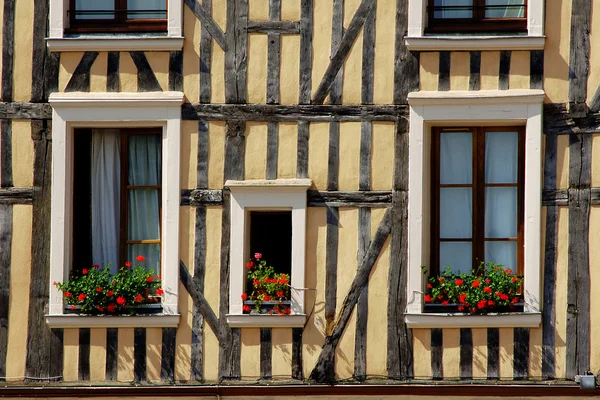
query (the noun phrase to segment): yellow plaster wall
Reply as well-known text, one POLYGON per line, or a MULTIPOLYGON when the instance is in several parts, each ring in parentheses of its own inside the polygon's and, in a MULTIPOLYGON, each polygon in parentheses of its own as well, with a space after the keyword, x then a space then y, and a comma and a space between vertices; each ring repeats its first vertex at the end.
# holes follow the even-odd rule
POLYGON ((120 52, 119 76, 120 88, 121 92, 137 92, 138 85, 137 78, 137 69, 129 53, 127 52, 120 52))
POLYGON ((169 66, 169 62, 170 56, 169 52, 145 52, 145 55, 151 68, 163 91, 169 90, 168 80, 169 66))
POLYGON ((499 75, 500 53, 499 51, 486 51, 481 53, 480 78, 480 86, 482 90, 495 90, 499 88, 499 75))
POLYGON ((128 382, 133 381, 134 377, 133 373, 134 371, 134 328, 118 328, 118 339, 117 376, 117 380, 120 382, 128 382))
MULTIPOLYGON (((191 359, 192 321, 193 317, 192 312, 193 303, 183 284, 179 283, 179 310, 181 317, 176 336, 175 367, 174 377, 176 381, 186 381, 190 380, 191 372, 191 359)), ((191 269, 188 265, 190 271, 191 269)))
POLYGON ((146 328, 146 351, 147 379, 151 382, 160 382, 162 354, 162 328, 146 328))
POLYGON ((245 179, 265 179, 266 177, 267 140, 267 124, 263 122, 249 122, 246 123, 245 140, 245 179))
POLYGON ((499 328, 499 374, 501 379, 513 380, 514 375, 514 370, 513 366, 514 360, 514 328, 499 328))
MULTIPOLYGON (((225 53, 217 43, 213 39, 212 48, 211 71, 211 101, 214 103, 225 103, 224 66, 225 53)), ((213 18, 223 31, 226 32, 226 11, 227 1, 213 1, 213 18)))
POLYGON ((443 336, 442 341, 443 345, 442 366, 444 379, 454 380, 460 378, 460 372, 459 368, 460 364, 460 329, 451 328, 453 329, 443 329, 443 336))
POLYGON ((432 375, 431 366, 431 329, 412 329, 413 339, 413 367, 415 379, 430 379, 432 375))
POLYGON ((197 167, 198 145, 198 121, 181 121, 181 173, 180 180, 181 188, 195 188, 197 184, 197 167))
POLYGON ((34 1, 15 1, 14 28, 14 33, 15 41, 13 57, 13 101, 30 101, 31 97, 32 72, 33 38, 34 1))
POLYGON ((245 328, 241 330, 241 375, 243 380, 257 380, 260 376, 260 329, 256 328, 245 328))
POLYGON ((450 90, 469 90, 470 61, 470 52, 451 52, 450 77, 450 90))
POLYGON ((90 92, 106 92, 107 88, 107 72, 108 52, 100 52, 91 67, 90 72, 90 92))
MULTIPOLYGON (((350 51, 345 60, 343 69, 344 69, 342 96, 343 104, 361 104, 361 94, 362 64, 363 36, 362 29, 353 44, 350 51)), ((362 0, 344 0, 344 28, 347 29, 357 9, 362 0)))
POLYGON ((327 177, 328 173, 326 168, 328 160, 329 136, 329 123, 311 123, 309 129, 309 150, 308 154, 309 160, 308 167, 309 177, 312 181, 316 189, 321 190, 326 190, 327 186, 327 177))
POLYGON ((106 350, 107 330, 104 328, 92 328, 90 331, 90 379, 92 382, 96 381, 98 382, 106 380, 106 350))
MULTIPOLYGON (((361 123, 357 122, 344 122, 340 124, 339 147, 339 190, 358 190, 359 186, 360 152, 361 130, 361 123)), ((321 167, 326 169, 326 163, 321 167)))
POLYGON ((225 122, 219 121, 210 121, 208 124, 208 147, 209 152, 208 169, 208 185, 210 189, 222 189, 224 181, 224 156, 225 134, 225 122))
POLYGON ((487 329, 483 328, 472 329, 473 358, 472 371, 474 379, 487 379, 487 329))
POLYGON ((200 41, 200 23, 188 6, 184 7, 184 35, 185 37, 183 49, 183 90, 186 100, 191 103, 199 103, 199 93, 200 49, 199 45, 200 41))
MULTIPOLYGON (((590 28, 589 35, 590 47, 589 62, 592 67, 600 63, 600 52, 597 45, 600 38, 600 11, 597 4, 594 8, 594 2, 592 2, 590 21, 590 28)), ((600 83, 600 71, 596 68, 591 67, 588 72, 588 80, 587 84, 588 102, 591 101, 600 83)))
MULTIPOLYGON (((300 35, 281 35, 280 80, 280 96, 281 104, 298 104, 299 98, 299 94, 300 74, 305 72, 300 71, 299 61, 300 59, 300 35)), ((284 1, 281 8, 288 2, 284 1)), ((295 0, 288 0, 293 3, 295 0)))
POLYGON ((281 13, 281 19, 285 21, 295 21, 300 20, 301 16, 301 4, 300 0, 287 0, 282 2, 281 13))
MULTIPOLYGON (((569 150, 569 135, 558 135, 557 138, 556 163, 556 189, 567 189, 569 186, 569 157, 570 159, 569 150)), ((592 167, 592 171, 596 168, 592 167)))
POLYGON ((262 104, 266 103, 267 68, 268 36, 264 34, 250 33, 248 36, 248 52, 247 56, 248 62, 247 87, 247 103, 258 103, 262 104))
POLYGON ((279 178, 296 178, 297 156, 298 153, 297 148, 297 142, 298 138, 297 133, 297 123, 280 123, 279 126, 277 176, 279 178))
POLYGON ((567 315, 566 315, 568 271, 568 233, 569 229, 568 216, 568 207, 560 207, 558 218, 557 247, 556 274, 555 281, 555 302, 556 306, 555 329, 555 376, 560 378, 566 376, 566 325, 567 315))
POLYGON ((545 13, 546 39, 544 53, 544 88, 546 92, 546 102, 552 102, 557 103, 568 102, 568 88, 569 66, 570 40, 571 17, 571 0, 553 0, 546 2, 545 13))
POLYGON ((314 18, 313 23, 313 49, 312 54, 313 58, 312 67, 312 94, 314 95, 322 79, 328 65, 331 53, 332 16, 333 12, 332 1, 315 1, 314 4, 313 14, 314 18))
POLYGON ((373 122, 372 127, 371 162, 371 190, 390 190, 392 186, 394 165, 395 127, 394 123, 390 122, 373 122))
MULTIPOLYGON (((79 329, 64 329, 63 334, 63 382, 78 381, 78 375, 79 333, 79 329)), ((121 343, 120 339, 118 343, 121 343)), ((131 369, 133 370, 133 365, 131 369)))
POLYGON ((439 64, 439 52, 422 52, 420 55, 420 91, 432 91, 437 90, 438 86, 439 64))
POLYGON ((592 134, 592 152, 591 156, 592 161, 591 164, 591 187, 600 187, 600 134, 592 134))
POLYGON ((17 187, 29 187, 33 186, 33 166, 34 156, 33 141, 31 137, 31 124, 30 120, 12 120, 12 151, 13 185, 17 187))
POLYGON ((390 28, 395 25, 396 0, 378 0, 377 4, 376 19, 375 53, 374 64, 374 83, 373 98, 375 104, 393 104, 394 72, 395 41, 390 39, 390 28))
POLYGON ((248 4, 249 4, 249 8, 248 17, 249 20, 269 20, 269 0, 250 0, 248 4))
POLYGON ((64 92, 66 86, 71 77, 80 61, 84 53, 82 52, 66 52, 61 54, 60 58, 59 77, 59 84, 58 88, 60 92, 64 92))
POLYGON ((292 373, 291 369, 292 361, 291 353, 292 349, 291 343, 292 343, 292 329, 276 328, 272 328, 272 373, 273 379, 289 379, 292 373))
POLYGON ((530 51, 512 51, 511 56, 509 79, 509 89, 530 89, 530 51))

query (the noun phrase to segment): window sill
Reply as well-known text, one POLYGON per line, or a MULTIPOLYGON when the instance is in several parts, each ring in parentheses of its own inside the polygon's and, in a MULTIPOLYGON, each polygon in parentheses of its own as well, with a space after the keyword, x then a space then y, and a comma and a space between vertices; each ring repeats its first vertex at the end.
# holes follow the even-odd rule
POLYGON ((228 325, 233 328, 298 328, 303 327, 306 321, 306 314, 286 315, 271 315, 229 314, 226 317, 228 325))
POLYGON ((82 35, 77 37, 59 38, 46 38, 47 49, 51 52, 99 51, 161 51, 182 50, 184 37, 168 37, 141 35, 130 36, 116 35, 82 35))
POLYGON ((540 326, 541 322, 541 312, 526 312, 520 313, 516 312, 514 313, 504 313, 480 315, 451 314, 439 313, 417 313, 405 315, 405 322, 409 328, 513 328, 517 327, 530 328, 536 328, 540 326))
POLYGON ((456 36, 437 35, 433 36, 411 36, 405 37, 405 43, 409 51, 440 51, 463 50, 543 50, 546 36, 521 36, 517 35, 509 36, 476 36, 466 35, 456 36))
POLYGON ((127 316, 94 316, 74 314, 64 314, 62 315, 46 315, 46 324, 51 328, 105 328, 109 327, 120 328, 175 328, 179 325, 180 314, 141 315, 127 316))

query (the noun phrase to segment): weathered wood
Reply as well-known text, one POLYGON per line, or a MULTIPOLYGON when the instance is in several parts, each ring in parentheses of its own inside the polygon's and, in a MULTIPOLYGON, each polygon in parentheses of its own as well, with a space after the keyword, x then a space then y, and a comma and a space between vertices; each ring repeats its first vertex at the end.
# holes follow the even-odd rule
POLYGON ((117 381, 118 361, 118 328, 107 328, 106 345, 106 381, 117 381))
POLYGON ((544 63, 544 50, 531 50, 530 53, 530 89, 543 89, 544 63))
POLYGON ((173 91, 183 91, 183 51, 171 51, 169 55, 169 61, 168 90, 173 91))
POLYGON ((264 33, 271 34, 300 34, 300 21, 248 21, 248 32, 264 33))
POLYGON ((184 0, 184 2, 190 9, 214 39, 217 44, 225 51, 228 49, 225 34, 209 13, 204 7, 204 4, 200 4, 197 0, 184 0))
POLYGON ((144 52, 140 51, 130 51, 129 53, 137 69, 138 92, 163 91, 146 57, 144 52))
POLYGON ((368 121, 363 121, 361 124, 361 136, 360 153, 359 176, 359 190, 364 191, 370 190, 371 186, 371 158, 372 136, 372 122, 368 121))
MULTIPOLYGON (((209 162, 209 124, 203 120, 198 121, 197 168, 197 180, 196 187, 199 189, 208 189, 209 162)), ((219 204, 222 200, 222 193, 218 193, 219 197, 219 204)))
MULTIPOLYGON (((268 36, 268 49, 267 72, 267 85, 266 100, 267 104, 276 104, 280 103, 280 75, 281 45, 280 34, 276 30, 275 32, 270 32, 268 36)), ((270 0, 269 11, 269 21, 265 21, 273 24, 280 24, 281 16, 281 0, 270 0)), ((248 24, 248 30, 252 31, 250 21, 248 24)), ((299 33, 299 23, 297 23, 297 33, 299 33)))
POLYGON ((308 178, 309 147, 309 134, 310 126, 309 122, 303 121, 298 121, 298 128, 297 151, 297 165, 296 174, 297 178, 308 178))
POLYGON ((134 364, 133 368, 134 370, 134 382, 144 382, 147 380, 146 367, 146 328, 134 328, 134 364))
POLYGON ((272 332, 271 328, 261 328, 260 331, 260 379, 268 380, 272 379, 272 332))
MULTIPOLYGON (((312 46, 313 24, 313 0, 301 0, 300 38, 300 71, 299 98, 299 104, 310 104, 311 96, 312 74, 312 46)), ((300 136, 300 126, 299 128, 299 138, 300 136)))
POLYGON ((235 26, 236 34, 235 59, 236 82, 237 102, 242 103, 246 103, 247 95, 247 66, 248 36, 247 27, 249 8, 248 0, 236 0, 236 22, 235 26))
POLYGON ((527 379, 528 375, 529 359, 529 348, 530 332, 529 328, 514 328, 514 349, 513 372, 514 380, 523 379, 527 379))
MULTIPOLYGON (((403 105, 398 106, 392 105, 278 105, 256 104, 195 104, 183 103, 182 108, 182 120, 225 120, 236 119, 250 121, 289 121, 293 122, 300 121, 330 122, 335 121, 361 122, 366 121, 394 121, 399 117, 408 118, 408 107, 403 105)), ((0 102, 0 119, 2 116, 3 107, 0 102)))
MULTIPOLYGON (((235 48, 237 44, 236 15, 237 0, 227 0, 226 24, 227 28, 227 33, 225 37, 226 42, 225 61, 224 67, 225 69, 225 99, 226 103, 239 103, 237 90, 236 63, 236 55, 235 48)), ((186 0, 189 1, 196 1, 194 0, 186 0)))
POLYGON ((52 115, 52 110, 48 103, 41 103, 5 102, 0 104, 0 119, 51 119, 52 115))
MULTIPOLYGON (((331 60, 313 98, 313 104, 322 104, 330 91, 331 87, 343 64, 351 48, 359 33, 367 15, 373 8, 376 3, 374 0, 362 0, 339 44, 336 51, 331 60)), ((333 92, 332 94, 332 104, 333 102, 333 92)), ((335 19, 335 10, 334 17, 335 19)))
MULTIPOLYGON (((335 55, 341 43, 344 32, 344 0, 333 0, 332 24, 331 45, 331 51, 330 49, 331 59, 335 55)), ((333 78, 332 82, 329 89, 329 99, 331 104, 342 104, 343 65, 341 62, 339 69, 333 78)), ((316 104, 320 104, 324 102, 322 101, 316 104)))
MULTIPOLYGON (((332 329, 336 313, 337 294, 337 275, 338 253, 339 223, 339 209, 331 207, 327 207, 326 212, 327 225, 326 232, 326 237, 325 286, 325 308, 326 334, 329 335, 332 329)), ((333 358, 328 366, 333 369, 333 358)), ((327 371, 329 375, 333 371, 327 371)))
POLYGON ((12 120, 4 119, 0 121, 0 188, 8 188, 13 186, 12 154, 12 120))
POLYGON ((568 206, 568 192, 567 188, 562 190, 542 190, 542 206, 568 206))
POLYGON ((15 6, 15 0, 4 0, 3 18, 2 41, 2 70, 1 74, 2 78, 1 97, 2 101, 7 102, 11 102, 13 99, 13 80, 14 58, 14 38, 15 6))
POLYGON ((481 76, 480 72, 481 64, 481 51, 470 51, 470 65, 469 86, 469 90, 480 90, 480 84, 481 76))
POLYGON ((243 180, 245 173, 245 121, 235 121, 229 120, 226 124, 225 159, 224 176, 224 180, 232 179, 243 180))
POLYGON ((472 379, 473 353, 473 349, 472 330, 469 328, 461 328, 460 331, 460 378, 468 380, 472 379))
POLYGON ((375 47, 376 23, 376 17, 377 5, 376 3, 371 12, 366 17, 363 29, 363 42, 362 65, 362 75, 361 102, 364 104, 373 104, 374 69, 375 47))
MULTIPOLYGON (((193 281, 196 288, 203 294, 205 283, 206 259, 206 242, 207 238, 206 223, 206 208, 202 206, 196 209, 195 228, 194 259, 194 272, 193 281)), ((191 352, 191 380, 196 381, 203 381, 203 346, 204 318, 201 308, 194 303, 192 310, 192 329, 191 352)))
POLYGON ((324 206, 332 204, 354 206, 367 206, 365 205, 388 206, 392 201, 392 192, 386 191, 358 191, 354 192, 350 191, 321 191, 309 190, 307 193, 309 206, 324 206))
POLYGON ((51 93, 58 91, 59 78, 60 60, 60 53, 54 52, 46 55, 44 75, 44 101, 46 101, 51 93))
POLYGON ((332 191, 338 190, 339 170, 339 146, 340 126, 340 122, 330 122, 329 131, 328 161, 328 171, 327 190, 332 191))
POLYGON ((438 91, 446 91, 450 90, 450 62, 451 64, 450 55, 450 51, 441 51, 439 54, 439 61, 438 84, 438 91))
POLYGON ((583 134, 600 132, 600 113, 596 112, 590 113, 581 118, 574 118, 571 112, 567 110, 567 104, 544 104, 544 134, 576 134, 583 133, 583 134))
MULTIPOLYGON (((212 38, 209 31, 203 25, 201 29, 200 46, 200 78, 199 82, 200 88, 200 103, 211 103, 211 76, 212 54, 212 38)), ((201 3, 207 14, 212 15, 212 0, 205 0, 201 3)))
POLYGON ((8 345, 9 312, 10 296, 10 278, 12 234, 13 228, 13 205, 0 204, 0 381, 5 381, 8 345))
MULTIPOLYGON (((368 285, 362 290, 357 303, 355 343, 354 360, 354 377, 359 380, 365 380, 367 377, 366 366, 367 368, 367 333, 368 311, 368 285)), ((359 207, 358 226, 358 264, 360 264, 366 253, 370 244, 371 220, 371 211, 369 208, 359 207)))
POLYGON ((176 345, 176 338, 177 328, 162 328, 162 339, 161 362, 161 381, 166 382, 173 382, 174 380, 175 363, 176 345))
POLYGON ((49 2, 46 0, 34 0, 33 36, 32 63, 31 102, 41 102, 46 100, 45 91, 45 79, 46 45, 45 40, 48 22, 48 10, 49 2))
POLYGON ((394 91, 393 98, 394 104, 407 104, 407 99, 408 93, 419 90, 419 52, 409 52, 404 43, 404 37, 407 36, 408 24, 408 2, 405 0, 396 0, 396 16, 394 68, 394 91))
POLYGON ((499 379, 499 367, 500 363, 499 348, 499 328, 487 328, 487 380, 495 380, 499 379))
POLYGON ((49 327, 42 323, 48 307, 49 293, 50 211, 51 167, 51 144, 48 121, 32 121, 31 130, 34 151, 33 180, 34 193, 33 197, 32 220, 33 229, 32 234, 31 271, 29 291, 29 300, 27 344, 25 375, 32 378, 48 378, 50 365, 53 361, 50 353, 52 338, 52 333, 49 327))
POLYGON ((219 205, 223 204, 223 194, 222 190, 196 189, 192 190, 188 189, 182 189, 181 205, 201 206, 202 205, 219 205))
POLYGON ((507 50, 500 51, 499 77, 499 90, 508 90, 509 88, 510 62, 511 64, 511 51, 507 50))
POLYGON ((392 217, 391 216, 391 209, 387 209, 366 253, 354 278, 333 325, 331 330, 328 330, 322 349, 315 366, 310 375, 310 379, 319 382, 331 382, 334 377, 333 363, 336 348, 350 318, 354 308, 362 291, 368 284, 369 277, 374 264, 391 232, 392 217))
POLYGON ((63 340, 64 334, 63 329, 52 329, 51 332, 50 350, 51 358, 52 362, 50 363, 49 374, 49 380, 58 381, 63 379, 63 369, 64 365, 63 354, 64 345, 63 344, 63 340))
POLYGON ((590 302, 589 241, 590 214, 591 152, 592 137, 588 135, 571 135, 569 147, 569 232, 568 255, 568 286, 573 289, 567 292, 566 351, 566 376, 573 376, 577 374, 585 374, 590 368, 590 302))
POLYGON ((292 331, 292 379, 303 380, 303 371, 302 348, 302 338, 303 328, 293 328, 292 331))
POLYGON ((79 381, 90 381, 90 328, 80 328, 79 331, 78 359, 78 377, 79 381))
POLYGON ((572 117, 584 117, 587 112, 587 87, 589 70, 590 52, 590 39, 589 39, 592 2, 585 0, 573 0, 571 12, 570 47, 569 68, 569 111, 572 117))
POLYGON ((266 173, 266 179, 277 179, 278 157, 278 146, 279 124, 276 122, 268 122, 267 145, 266 173))
POLYGON ((64 90, 66 92, 90 92, 90 74, 91 68, 97 57, 99 53, 97 52, 85 52, 82 57, 80 61, 68 82, 64 90))
POLYGON ((430 357, 432 377, 430 377, 434 380, 439 380, 443 379, 443 329, 439 328, 431 329, 431 348, 430 357))
POLYGON ((119 80, 120 58, 120 52, 108 52, 107 65, 107 81, 106 88, 107 92, 119 92, 119 80))

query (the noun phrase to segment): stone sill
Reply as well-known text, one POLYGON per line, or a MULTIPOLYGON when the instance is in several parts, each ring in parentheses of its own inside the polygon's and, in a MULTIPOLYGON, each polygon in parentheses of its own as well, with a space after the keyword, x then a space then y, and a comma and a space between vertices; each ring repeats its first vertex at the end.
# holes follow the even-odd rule
POLYGON ((110 315, 100 316, 95 316, 75 314, 63 314, 61 315, 46 315, 46 324, 51 328, 147 328, 175 328, 179 326, 180 314, 141 315, 125 316, 110 315))
POLYGON ((536 328, 540 326, 542 317, 540 312, 515 312, 513 313, 504 313, 480 315, 450 314, 435 313, 405 314, 405 322, 409 328, 513 328, 517 327, 528 328, 536 328))
POLYGON ((405 38, 405 44, 410 51, 433 51, 474 50, 540 50, 544 49, 545 41, 545 36, 409 36, 405 38))
POLYGON ((184 37, 147 37, 142 36, 136 37, 117 37, 119 36, 112 37, 85 36, 74 38, 46 38, 47 49, 51 52, 109 51, 175 51, 182 50, 184 37))
POLYGON ((226 316, 227 322, 231 328, 297 328, 304 327, 306 320, 306 314, 278 315, 263 315, 241 314, 228 314, 226 316))

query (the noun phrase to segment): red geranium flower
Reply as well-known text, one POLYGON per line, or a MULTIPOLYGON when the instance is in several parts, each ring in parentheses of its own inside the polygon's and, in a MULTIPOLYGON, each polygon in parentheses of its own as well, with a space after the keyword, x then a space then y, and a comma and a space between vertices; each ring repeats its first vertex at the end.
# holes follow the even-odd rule
POLYGON ((96 287, 96 292, 100 293, 101 291, 102 293, 103 288, 101 287, 96 287))
POLYGON ((164 290, 161 288, 157 288, 156 290, 156 294, 160 296, 164 294, 164 290))
POLYGON ((263 300, 267 302, 271 300, 271 296, 267 295, 266 294, 263 298, 263 300))
POLYGON ((116 311, 116 305, 114 303, 110 303, 107 307, 108 312, 112 313, 116 311))
POLYGON ((145 257, 141 255, 138 255, 136 258, 136 260, 140 262, 144 262, 145 261, 145 257))
POLYGON ((476 288, 480 286, 480 281, 476 279, 476 280, 473 281, 472 286, 472 287, 476 288))
POLYGON ((457 286, 460 286, 465 282, 461 279, 457 279, 456 278, 455 283, 457 286))
POLYGON ((75 305, 71 305, 70 308, 72 310, 76 310, 76 306, 75 305))
POLYGON ((509 298, 510 297, 506 294, 503 293, 500 295, 500 299, 503 301, 507 301, 509 298))
POLYGON ((491 307, 495 306, 495 302, 492 300, 488 300, 487 305, 491 307))
POLYGON ((425 302, 429 303, 433 301, 433 299, 430 295, 426 295, 424 298, 425 302))
POLYGON ((430 289, 432 288, 432 284, 431 283, 427 283, 427 288, 430 289))
POLYGON ((466 297, 468 296, 464 293, 460 294, 459 295, 459 302, 461 303, 465 303, 466 301, 466 297))
POLYGON ((98 305, 95 307, 99 310, 97 311, 103 312, 104 310, 102 306, 98 305))
POLYGON ((251 307, 247 305, 244 305, 243 307, 243 311, 245 312, 249 312, 251 311, 251 307))
POLYGON ((445 306, 447 306, 449 302, 448 300, 444 300, 446 301, 442 301, 442 305, 445 306))
POLYGON ((262 257, 262 253, 255 253, 254 256, 254 258, 259 259, 263 258, 262 257))
POLYGON ((517 299, 516 297, 512 299, 511 303, 518 303, 518 297, 517 299))
POLYGON ((117 297, 117 300, 116 300, 119 305, 124 305, 126 303, 126 299, 122 296, 117 297))
POLYGON ((108 290, 107 293, 107 297, 109 297, 113 296, 113 292, 112 290, 108 290))
POLYGON ((99 269, 100 267, 100 265, 98 264, 93 264, 92 267, 96 269, 99 269))
POLYGON ((248 295, 245 293, 244 292, 241 296, 242 300, 245 301, 247 300, 248 295))
POLYGON ((513 272, 512 269, 505 269, 503 272, 506 274, 511 274, 513 272))
POLYGON ((152 277, 148 277, 147 276, 146 281, 150 283, 153 282, 153 278, 152 277))
POLYGON ((284 296, 284 292, 282 291, 277 291, 276 294, 278 297, 282 297, 284 296))
POLYGON ((284 314, 291 314, 291 308, 287 307, 289 308, 285 308, 284 312, 286 313, 284 314))
POLYGON ((444 295, 441 295, 441 294, 436 297, 441 300, 442 299, 444 298, 444 295))
POLYGON ((138 303, 142 302, 143 298, 141 294, 136 294, 138 295, 134 297, 134 301, 138 303))
POLYGON ((70 292, 65 292, 65 297, 70 298, 72 297, 72 293, 70 292))
POLYGON ((260 285, 260 280, 255 278, 254 277, 253 282, 254 286, 256 286, 260 285))
POLYGON ((486 307, 487 301, 485 300, 479 300, 477 304, 477 308, 482 309, 486 307))
POLYGON ((128 261, 126 262, 125 263, 125 267, 130 267, 132 266, 132 262, 128 261))
POLYGON ((477 311, 476 308, 471 308, 470 311, 471 313, 475 313, 477 311))
POLYGON ((513 276, 511 280, 513 283, 517 282, 518 280, 518 278, 513 276))
POLYGON ((56 286, 57 284, 57 283, 55 280, 53 283, 53 286, 56 286))
POLYGON ((155 274, 154 279, 160 279, 160 278, 157 274, 156 276, 155 274))
POLYGON ((253 261, 249 261, 245 264, 246 266, 246 268, 251 269, 254 265, 253 261))
POLYGON ((465 307, 463 306, 458 306, 458 311, 462 311, 460 312, 464 311, 465 307))
POLYGON ((84 275, 88 274, 89 270, 87 269, 83 269, 82 272, 83 276, 84 275))
POLYGON ((85 293, 81 293, 80 295, 79 293, 78 299, 80 302, 84 300, 86 298, 86 294, 85 293))
POLYGON ((491 282, 491 280, 490 279, 486 279, 485 282, 486 284, 490 284, 491 282))
POLYGON ((444 281, 444 278, 442 277, 441 277, 437 280, 441 283, 445 282, 444 281))
POLYGON ((492 293, 492 288, 490 287, 486 287, 483 289, 484 293, 492 293))

